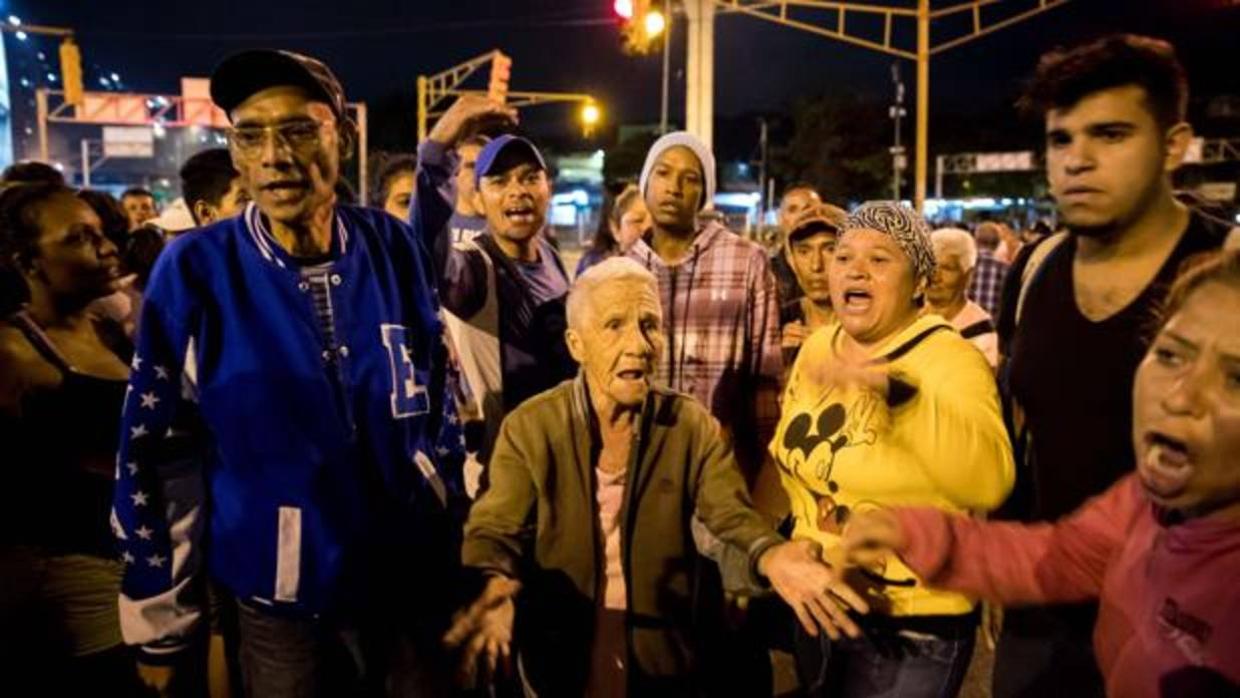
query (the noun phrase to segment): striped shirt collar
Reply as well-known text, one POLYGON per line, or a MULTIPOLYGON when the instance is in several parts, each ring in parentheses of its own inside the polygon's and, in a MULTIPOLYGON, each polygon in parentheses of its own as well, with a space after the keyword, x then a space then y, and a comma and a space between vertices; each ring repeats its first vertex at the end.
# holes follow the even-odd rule
MULTIPOLYGON (((286 259, 293 259, 279 245, 267 226, 259 209, 255 203, 250 202, 246 207, 242 215, 247 232, 261 255, 268 261, 276 264, 282 268, 287 268, 286 259)), ((344 255, 348 248, 349 234, 338 212, 333 212, 335 235, 333 246, 340 255, 344 255)))

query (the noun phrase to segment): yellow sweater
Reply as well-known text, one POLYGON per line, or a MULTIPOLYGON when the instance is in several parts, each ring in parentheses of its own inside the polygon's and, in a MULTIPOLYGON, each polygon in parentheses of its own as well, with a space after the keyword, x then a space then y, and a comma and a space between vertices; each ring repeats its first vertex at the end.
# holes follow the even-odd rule
MULTIPOLYGON (((876 393, 859 388, 833 388, 819 384, 816 369, 835 361, 844 332, 838 322, 820 329, 806 340, 794 365, 782 401, 781 420, 770 450, 778 464, 795 520, 794 537, 819 541, 830 558, 852 513, 879 506, 932 506, 948 511, 988 511, 998 506, 1010 491, 1014 476, 1014 465, 993 375, 984 358, 939 316, 925 316, 878 348, 874 355, 887 358, 889 370, 916 389, 911 398, 892 408, 876 393)), ((846 579, 867 597, 875 611, 898 616, 954 615, 970 612, 974 602, 958 594, 928 590, 898 558, 894 556, 865 573, 853 569, 846 579)))

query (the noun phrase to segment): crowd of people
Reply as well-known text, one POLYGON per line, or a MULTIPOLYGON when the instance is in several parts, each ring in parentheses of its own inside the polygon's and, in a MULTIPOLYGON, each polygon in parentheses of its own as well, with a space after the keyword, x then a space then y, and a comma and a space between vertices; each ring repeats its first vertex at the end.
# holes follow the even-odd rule
POLYGON ((999 221, 936 229, 904 203, 872 200, 846 208, 806 183, 785 187, 776 254, 728 229, 713 210, 717 173, 711 148, 687 132, 668 132, 651 146, 638 178, 610 200, 596 237, 572 275, 548 231, 551 173, 536 143, 519 134, 514 108, 478 95, 459 98, 411 155, 384 162, 370 206, 350 204, 340 169, 358 143, 340 81, 319 59, 266 48, 230 55, 211 76, 211 98, 229 117, 228 147, 196 153, 181 169, 182 206, 159 213, 149 190, 127 189, 120 199, 73 187, 40 162, 10 166, 0 184, 0 425, 12 499, 0 515, 0 652, 13 695, 204 696, 772 696, 771 651, 794 656, 798 696, 949 698, 959 693, 980 635, 996 640, 993 696, 1211 696, 1240 694, 1240 597, 1227 591, 1240 564, 1240 253, 1227 225, 1177 200, 1172 178, 1191 142, 1186 75, 1166 42, 1119 34, 1043 56, 1019 106, 1046 126, 1046 174, 1057 209, 1057 229, 1024 237, 999 221))

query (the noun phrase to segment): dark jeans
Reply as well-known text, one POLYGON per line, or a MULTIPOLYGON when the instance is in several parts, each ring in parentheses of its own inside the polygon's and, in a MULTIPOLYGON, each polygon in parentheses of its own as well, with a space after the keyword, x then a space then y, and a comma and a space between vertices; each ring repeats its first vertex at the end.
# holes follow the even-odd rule
POLYGON ((427 627, 405 627, 397 620, 370 619, 365 624, 355 627, 318 620, 281 617, 241 601, 238 605, 241 671, 246 695, 255 698, 436 697, 452 695, 451 664, 440 648, 438 631, 427 627))
POLYGON ((959 637, 947 638, 921 634, 885 633, 882 639, 869 634, 857 639, 843 639, 833 642, 824 633, 812 638, 798 624, 796 638, 797 669, 804 696, 814 698, 953 698, 959 691, 972 657, 976 632, 962 632, 959 637))
POLYGON ((337 603, 335 615, 316 618, 289 618, 248 600, 237 600, 236 614, 241 672, 246 696, 253 698, 346 698, 451 696, 455 658, 448 657, 441 640, 453 611, 461 605, 459 558, 459 531, 451 519, 432 512, 405 519, 389 512, 387 524, 375 530, 395 532, 391 538, 376 536, 356 558, 353 594, 337 603), (412 542, 402 538, 407 530, 420 532, 412 542))
POLYGON ((1011 609, 1005 612, 1004 625, 996 651, 993 684, 993 698, 1031 698, 1045 696, 1069 696, 1087 698, 1100 698, 1105 695, 1104 684, 1097 665, 1092 646, 1092 629, 1096 607, 1082 605, 1011 609))

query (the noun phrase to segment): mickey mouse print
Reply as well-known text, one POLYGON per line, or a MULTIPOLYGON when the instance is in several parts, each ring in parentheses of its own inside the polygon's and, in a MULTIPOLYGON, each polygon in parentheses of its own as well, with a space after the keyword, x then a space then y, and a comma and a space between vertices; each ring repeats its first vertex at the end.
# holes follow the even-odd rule
MULTIPOLYGON (((907 395, 893 401, 863 375, 871 369, 851 373, 831 368, 847 365, 837 353, 842 330, 838 324, 817 331, 806 340, 791 372, 781 403, 781 420, 770 448, 790 501, 794 524, 793 536, 819 542, 826 562, 840 566, 840 539, 852 518, 867 509, 889 506, 928 506, 956 511, 995 506, 1010 486, 1010 453, 998 408, 997 392, 985 361, 962 350, 970 347, 939 319, 923 318, 872 351, 872 361, 865 365, 906 387, 907 395)), ((846 571, 846 578, 877 610, 894 614, 968 613, 973 603, 961 596, 926 589, 898 557, 891 556, 864 569, 846 571)))

